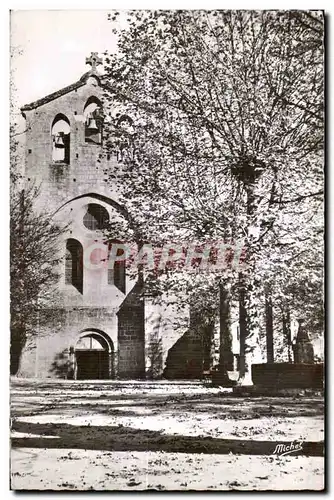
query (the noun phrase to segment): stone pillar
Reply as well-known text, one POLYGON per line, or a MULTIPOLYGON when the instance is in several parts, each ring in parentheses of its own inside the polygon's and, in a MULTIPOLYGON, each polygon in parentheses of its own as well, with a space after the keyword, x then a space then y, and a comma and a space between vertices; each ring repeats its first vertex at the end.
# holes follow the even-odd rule
POLYGON ((118 363, 119 355, 118 351, 114 351, 113 356, 113 376, 114 378, 118 378, 118 363))
POLYGON ((111 350, 108 354, 109 377, 109 379, 113 379, 117 378, 118 372, 118 351, 116 351, 111 350))
POLYGON ((114 352, 110 351, 108 353, 108 378, 111 379, 113 378, 113 353, 114 352))
POLYGON ((303 324, 303 319, 298 319, 299 325, 297 334, 296 341, 293 347, 294 355, 294 363, 301 363, 314 364, 314 351, 313 346, 310 340, 307 332, 303 324))
POLYGON ((71 379, 76 379, 76 369, 75 354, 74 347, 70 347, 69 350, 68 356, 69 362, 69 369, 68 378, 71 379))

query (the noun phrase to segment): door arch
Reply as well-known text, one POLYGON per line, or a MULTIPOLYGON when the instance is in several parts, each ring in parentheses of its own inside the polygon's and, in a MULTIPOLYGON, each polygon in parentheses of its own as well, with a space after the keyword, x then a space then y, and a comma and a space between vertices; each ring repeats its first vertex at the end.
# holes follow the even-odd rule
POLYGON ((113 359, 114 349, 112 341, 102 332, 92 330, 82 332, 77 341, 74 348, 75 366, 75 378, 78 380, 99 380, 114 378, 114 372, 113 359))

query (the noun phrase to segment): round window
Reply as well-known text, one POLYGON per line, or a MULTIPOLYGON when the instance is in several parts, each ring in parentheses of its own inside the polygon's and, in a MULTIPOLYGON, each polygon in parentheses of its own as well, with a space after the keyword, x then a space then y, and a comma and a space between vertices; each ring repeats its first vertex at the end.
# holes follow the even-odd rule
POLYGON ((106 228, 109 222, 109 215, 107 210, 103 206, 96 204, 89 204, 87 210, 86 214, 85 214, 83 219, 83 223, 86 228, 90 230, 101 230, 106 228))

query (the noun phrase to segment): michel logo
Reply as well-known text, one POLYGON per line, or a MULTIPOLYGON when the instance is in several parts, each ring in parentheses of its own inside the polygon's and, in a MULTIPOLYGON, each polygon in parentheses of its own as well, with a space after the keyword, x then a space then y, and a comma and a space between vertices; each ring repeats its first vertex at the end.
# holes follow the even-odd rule
POLYGON ((303 447, 302 446, 302 441, 298 442, 292 442, 289 444, 281 443, 276 445, 275 449, 273 453, 274 455, 278 455, 282 456, 290 454, 298 451, 302 451, 303 447))

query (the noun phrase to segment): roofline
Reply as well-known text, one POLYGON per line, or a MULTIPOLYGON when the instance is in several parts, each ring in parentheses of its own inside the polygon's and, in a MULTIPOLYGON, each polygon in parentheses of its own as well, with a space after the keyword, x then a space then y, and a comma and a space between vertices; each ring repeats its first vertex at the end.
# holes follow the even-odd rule
POLYGON ((101 76, 92 70, 85 73, 80 79, 80 80, 70 85, 52 93, 31 103, 25 105, 21 107, 21 113, 25 116, 24 112, 27 111, 32 110, 64 95, 85 85, 89 77, 93 76, 98 80, 100 86, 101 84, 101 76))

